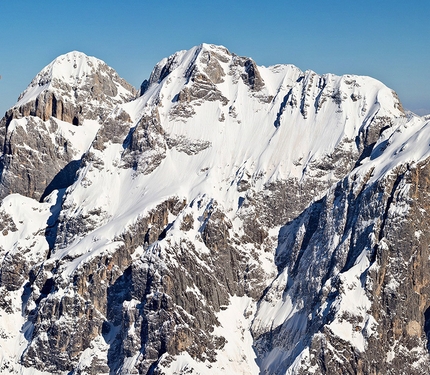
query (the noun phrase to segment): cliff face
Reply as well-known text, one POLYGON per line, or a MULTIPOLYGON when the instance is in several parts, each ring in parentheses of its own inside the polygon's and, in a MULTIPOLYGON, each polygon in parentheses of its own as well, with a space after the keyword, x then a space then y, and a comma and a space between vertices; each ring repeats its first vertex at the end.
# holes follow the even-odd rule
POLYGON ((112 118, 112 113, 115 107, 134 98, 136 90, 120 78, 114 70, 101 61, 77 52, 72 52, 59 57, 41 71, 32 81, 28 87, 20 96, 16 105, 8 111, 1 121, 2 133, 0 140, 3 146, 3 151, 0 161, 0 197, 4 198, 8 194, 17 193, 40 200, 56 188, 65 188, 73 182, 81 158, 92 142, 101 124, 111 121, 128 122, 129 118, 112 118))
POLYGON ((156 65, 149 79, 142 84, 139 96, 103 62, 76 52, 60 57, 39 73, 2 121, 1 193, 0 220, 1 294, 0 345, 9 349, 2 353, 1 371, 41 373, 109 374, 148 373, 347 374, 424 373, 429 365, 427 337, 429 330, 428 229, 428 119, 405 116, 395 93, 379 82, 368 77, 321 75, 286 64, 260 68, 252 59, 236 56, 221 46, 203 45, 174 54, 156 65))
POLYGON ((429 266, 427 216, 426 206, 428 199, 428 160, 412 167, 408 164, 397 167, 393 172, 369 185, 366 180, 355 180, 355 176, 350 176, 333 186, 325 197, 309 206, 300 216, 281 229, 275 261, 280 273, 263 297, 253 328, 257 351, 262 359, 263 367, 270 373, 277 373, 289 368, 292 373, 305 374, 311 372, 319 373, 401 374, 409 372, 424 374, 428 367, 427 335, 428 331, 429 280, 426 275, 429 266), (280 306, 268 318, 266 305, 275 306, 280 306), (278 321, 279 309, 288 317, 285 321, 278 321), (269 327, 269 323, 279 323, 269 327))
POLYGON ((134 99, 135 95, 135 89, 118 75, 114 70, 102 61, 79 52, 74 51, 57 58, 36 75, 25 91, 19 96, 18 101, 11 112, 11 117, 18 116, 36 116, 45 121, 53 117, 63 121, 78 125, 82 124, 83 120, 104 120, 110 113, 114 107, 134 99))

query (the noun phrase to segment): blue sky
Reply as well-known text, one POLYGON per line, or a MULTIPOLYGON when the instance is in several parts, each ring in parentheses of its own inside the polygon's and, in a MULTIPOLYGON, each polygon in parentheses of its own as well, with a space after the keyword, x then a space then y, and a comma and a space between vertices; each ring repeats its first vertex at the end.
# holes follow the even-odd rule
POLYGON ((78 50, 101 59, 117 70, 120 75, 136 87, 148 76, 156 62, 178 50, 188 49, 203 42, 223 45, 236 54, 251 57, 260 65, 284 63, 294 64, 303 70, 312 69, 318 73, 353 74, 368 75, 377 78, 396 91, 405 107, 422 114, 430 112, 430 0, 399 1, 395 0, 359 0, 247 1, 238 0, 222 1, 181 1, 113 0, 97 1, 5 0, 0 2, 0 114, 13 105, 19 95, 42 68, 59 55, 74 50, 78 50))

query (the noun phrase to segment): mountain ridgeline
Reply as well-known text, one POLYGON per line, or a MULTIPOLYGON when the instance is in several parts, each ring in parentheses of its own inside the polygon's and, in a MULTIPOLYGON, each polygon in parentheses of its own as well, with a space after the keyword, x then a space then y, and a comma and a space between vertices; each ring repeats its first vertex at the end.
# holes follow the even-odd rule
POLYGON ((237 56, 221 46, 204 44, 160 60, 138 92, 102 61, 76 51, 60 56, 39 73, 0 122, 0 373, 33 374, 319 374, 427 374, 430 363, 430 217, 430 119, 405 112, 395 92, 373 78, 351 75, 318 74, 289 65, 259 66, 250 58, 237 56))

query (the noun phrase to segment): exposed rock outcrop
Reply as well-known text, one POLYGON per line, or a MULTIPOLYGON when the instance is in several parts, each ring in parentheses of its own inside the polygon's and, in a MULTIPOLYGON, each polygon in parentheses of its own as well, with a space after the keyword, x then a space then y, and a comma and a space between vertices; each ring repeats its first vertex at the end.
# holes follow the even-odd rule
POLYGON ((264 373, 269 374, 385 374, 424 373, 430 364, 429 347, 430 327, 429 226, 429 120, 405 115, 395 94, 381 83, 368 77, 321 75, 289 65, 260 67, 250 58, 236 56, 223 47, 205 44, 177 53, 157 64, 135 99, 135 91, 102 62, 75 52, 60 57, 38 74, 16 104, 1 121, 0 196, 0 341, 0 372, 82 374, 264 373))
POLYGON ((21 94, 15 107, 9 110, 1 121, 3 153, 0 158, 0 199, 11 193, 17 193, 37 199, 42 199, 55 189, 64 188, 73 183, 80 159, 91 143, 91 138, 82 149, 82 140, 71 136, 77 131, 81 133, 80 138, 86 137, 93 138, 100 125, 87 123, 88 130, 74 130, 55 120, 56 119, 81 127, 85 120, 96 120, 102 127, 97 141, 100 148, 103 141, 122 142, 129 129, 130 116, 124 110, 112 118, 111 113, 116 105, 129 101, 135 97, 135 89, 120 78, 114 70, 101 61, 73 51, 56 59, 36 76, 26 90, 21 94), (121 139, 115 138, 116 133, 121 134, 121 139))

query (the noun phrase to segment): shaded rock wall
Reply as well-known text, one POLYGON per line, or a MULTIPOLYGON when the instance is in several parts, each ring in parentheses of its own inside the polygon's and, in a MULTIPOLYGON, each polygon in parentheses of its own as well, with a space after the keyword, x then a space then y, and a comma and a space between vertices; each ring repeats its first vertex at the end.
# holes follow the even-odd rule
POLYGON ((429 161, 410 169, 407 165, 398 168, 396 173, 363 189, 352 180, 344 180, 323 199, 313 204, 296 219, 287 224, 280 232, 279 245, 275 260, 281 273, 288 272, 289 281, 282 293, 276 297, 276 281, 262 300, 275 300, 283 294, 291 297, 293 302, 301 307, 295 319, 306 317, 299 325, 297 320, 292 320, 264 334, 255 324, 256 349, 263 362, 270 352, 280 348, 288 353, 280 365, 268 365, 271 373, 283 372, 290 367, 303 348, 309 346, 311 362, 295 368, 298 374, 306 374, 309 370, 308 366, 315 367, 318 374, 405 374, 413 367, 416 374, 425 374, 430 362, 427 349, 430 281, 427 275, 430 267, 428 248, 429 238, 427 207, 430 199, 427 188, 429 181, 429 161), (355 308, 342 300, 355 290, 363 290, 362 307, 355 308), (354 345, 349 337, 362 337, 366 342, 364 350, 354 345), (339 324, 346 325, 343 332, 352 331, 342 337, 334 327, 339 324), (363 255, 367 265, 360 271, 356 264, 363 264, 363 255), (356 282, 351 282, 350 274, 355 274, 356 282), (334 242, 337 236, 339 243, 334 242))

